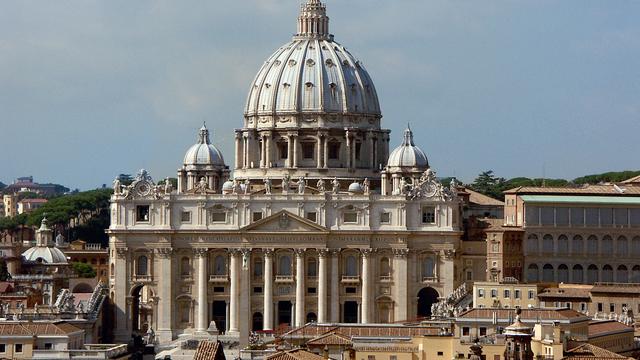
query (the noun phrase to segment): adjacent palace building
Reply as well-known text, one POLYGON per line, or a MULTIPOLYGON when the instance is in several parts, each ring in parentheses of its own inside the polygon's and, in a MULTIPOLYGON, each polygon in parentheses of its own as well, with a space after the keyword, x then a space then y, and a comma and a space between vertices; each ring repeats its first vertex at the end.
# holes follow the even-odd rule
POLYGON ((389 152, 390 131, 382 127, 382 117, 375 87, 363 64, 330 36, 325 5, 318 0, 309 0, 302 6, 296 35, 267 59, 250 86, 242 126, 235 131, 235 159, 233 176, 221 153, 210 141, 209 130, 203 126, 178 171, 177 189, 168 184, 157 185, 143 169, 129 186, 115 181, 111 207, 110 246, 110 296, 117 310, 114 321, 117 340, 127 341, 133 333, 153 330, 162 344, 182 335, 203 334, 214 325, 224 334, 244 336, 255 330, 275 330, 288 326, 300 326, 308 322, 386 323, 428 316, 436 299, 452 293, 462 280, 464 270, 460 263, 461 207, 455 184, 439 184, 424 152, 416 146, 410 128, 404 132, 401 145, 389 152))

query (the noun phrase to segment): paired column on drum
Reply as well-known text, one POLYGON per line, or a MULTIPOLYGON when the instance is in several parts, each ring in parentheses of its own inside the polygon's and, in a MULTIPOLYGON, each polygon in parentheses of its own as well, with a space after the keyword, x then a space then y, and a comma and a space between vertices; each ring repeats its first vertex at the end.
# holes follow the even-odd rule
POLYGON ((296 265, 296 293, 295 316, 295 325, 298 327, 304 326, 306 318, 305 315, 305 282, 304 259, 305 249, 295 249, 296 265))
POLYGON ((273 249, 263 249, 264 261, 264 301, 263 305, 264 309, 263 320, 263 330, 273 330, 273 273, 273 249))
POLYGON ((198 288, 197 299, 196 326, 196 333, 206 333, 208 316, 207 309, 207 281, 208 283, 207 274, 207 268, 208 248, 198 248, 194 250, 194 254, 197 260, 198 267, 197 288, 198 288))

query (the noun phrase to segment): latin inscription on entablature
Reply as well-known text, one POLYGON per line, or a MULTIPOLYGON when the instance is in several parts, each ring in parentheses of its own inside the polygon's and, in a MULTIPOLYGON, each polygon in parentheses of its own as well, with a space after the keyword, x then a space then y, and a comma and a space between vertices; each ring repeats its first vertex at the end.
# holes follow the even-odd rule
POLYGON ((335 239, 337 240, 346 243, 369 243, 369 237, 367 236, 340 236, 335 239))
POLYGON ((216 243, 230 243, 239 242, 241 238, 233 236, 229 237, 223 236, 179 236, 175 238, 175 241, 182 242, 195 243, 199 242, 216 243))
POLYGON ((281 243, 283 242, 299 244, 310 243, 324 243, 325 239, 326 238, 318 236, 298 235, 289 236, 277 235, 267 235, 261 236, 258 235, 246 237, 246 241, 253 243, 271 243, 276 242, 281 243))

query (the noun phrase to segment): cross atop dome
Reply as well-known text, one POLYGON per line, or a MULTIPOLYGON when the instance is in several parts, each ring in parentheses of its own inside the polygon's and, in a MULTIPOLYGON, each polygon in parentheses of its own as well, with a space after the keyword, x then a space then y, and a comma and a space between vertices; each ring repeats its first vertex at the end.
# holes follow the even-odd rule
POLYGON ((296 37, 313 38, 320 38, 325 39, 329 37, 329 18, 326 14, 326 5, 319 0, 309 0, 301 6, 301 12, 298 18, 298 29, 296 37))
POLYGON ((198 143, 201 144, 210 144, 209 133, 209 131, 206 126, 206 121, 201 128, 200 127, 199 134, 198 143))
POLYGON ((415 146, 413 139, 413 133, 411 129, 409 124, 408 123, 407 128, 404 132, 403 146, 415 146))

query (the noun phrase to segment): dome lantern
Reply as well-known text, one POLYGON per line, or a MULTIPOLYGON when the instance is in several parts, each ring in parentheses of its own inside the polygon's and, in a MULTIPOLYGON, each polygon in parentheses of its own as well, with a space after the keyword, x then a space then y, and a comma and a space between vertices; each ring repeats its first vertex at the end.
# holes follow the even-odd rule
POLYGON ((319 0, 308 0, 307 3, 301 6, 301 12, 298 18, 298 29, 296 37, 301 38, 311 38, 326 39, 330 37, 329 32, 329 18, 326 13, 326 6, 319 0))
POLYGON ((203 178, 207 185, 207 190, 219 191, 219 187, 228 177, 229 172, 228 168, 225 164, 223 156, 219 149, 210 142, 209 132, 205 122, 199 130, 196 144, 192 145, 187 151, 184 157, 183 165, 178 171, 178 193, 182 193, 195 189, 203 178))

